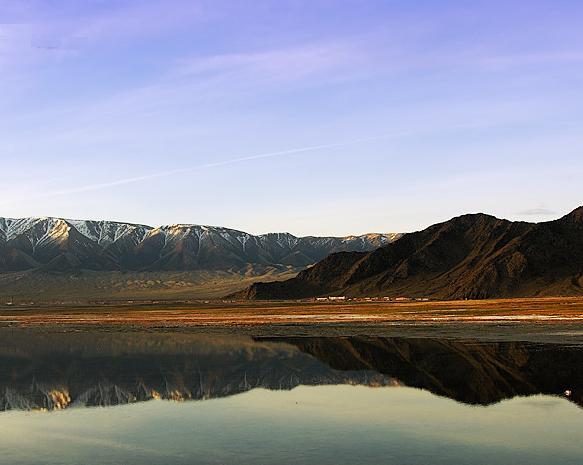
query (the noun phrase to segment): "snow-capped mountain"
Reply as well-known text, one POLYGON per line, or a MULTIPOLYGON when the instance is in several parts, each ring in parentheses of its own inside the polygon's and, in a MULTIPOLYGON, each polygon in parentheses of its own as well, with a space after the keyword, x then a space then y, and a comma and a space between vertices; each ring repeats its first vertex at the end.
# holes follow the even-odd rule
POLYGON ((274 233, 255 236, 245 232, 221 227, 194 225, 173 225, 156 227, 118 222, 74 220, 47 217, 18 219, 0 218, 0 271, 17 271, 38 268, 67 271, 72 269, 109 270, 142 270, 146 271, 173 270, 240 270, 252 265, 306 267, 322 259, 331 253, 343 251, 369 251, 393 241, 401 236, 397 233, 341 237, 297 237, 287 233, 274 233))

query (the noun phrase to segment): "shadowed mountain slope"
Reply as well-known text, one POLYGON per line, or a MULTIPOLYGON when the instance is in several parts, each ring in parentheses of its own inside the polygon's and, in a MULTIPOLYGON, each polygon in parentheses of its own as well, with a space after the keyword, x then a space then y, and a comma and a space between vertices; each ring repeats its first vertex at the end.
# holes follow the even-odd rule
POLYGON ((431 297, 444 299, 483 298, 554 295, 583 295, 583 206, 559 220, 535 224, 531 223, 507 221, 483 214, 471 214, 457 217, 415 233, 405 234, 398 240, 371 252, 357 252, 333 254, 290 280, 272 283, 257 283, 233 296, 248 299, 273 299, 306 298, 322 295, 431 297))

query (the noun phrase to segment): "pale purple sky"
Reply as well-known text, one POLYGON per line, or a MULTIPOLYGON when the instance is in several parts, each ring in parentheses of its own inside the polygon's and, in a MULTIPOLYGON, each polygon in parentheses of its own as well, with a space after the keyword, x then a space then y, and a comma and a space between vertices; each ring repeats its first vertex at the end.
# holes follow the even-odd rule
POLYGON ((256 1, 0 0, 0 217, 47 216, 128 221, 150 224, 189 223, 222 225, 252 232, 287 231, 297 234, 338 235, 376 231, 411 231, 462 213, 481 211, 512 219, 538 221, 556 218, 583 203, 583 28, 583 3, 578 1, 393 1, 293 0, 256 1))

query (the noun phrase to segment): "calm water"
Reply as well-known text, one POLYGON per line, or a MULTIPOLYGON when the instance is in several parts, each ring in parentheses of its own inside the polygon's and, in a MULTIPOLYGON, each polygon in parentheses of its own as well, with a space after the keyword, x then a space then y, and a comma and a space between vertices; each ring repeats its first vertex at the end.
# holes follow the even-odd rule
POLYGON ((254 339, 250 337, 147 333, 57 334, 16 331, 1 334, 0 356, 0 464, 380 464, 583 464, 583 351, 578 347, 555 345, 367 337, 254 339))

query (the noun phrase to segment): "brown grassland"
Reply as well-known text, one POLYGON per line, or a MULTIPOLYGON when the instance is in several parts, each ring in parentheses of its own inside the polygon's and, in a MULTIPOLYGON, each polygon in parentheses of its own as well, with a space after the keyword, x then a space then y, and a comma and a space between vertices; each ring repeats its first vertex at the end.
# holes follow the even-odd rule
POLYGON ((290 302, 282 301, 260 302, 238 302, 206 301, 187 303, 108 303, 97 305, 0 306, 0 327, 12 327, 61 328, 67 330, 107 330, 113 328, 125 330, 162 329, 177 331, 195 330, 208 332, 216 328, 263 334, 381 334, 394 336, 403 335, 414 337, 474 337, 500 339, 522 339, 583 341, 583 298, 557 297, 551 298, 502 299, 466 301, 398 302, 290 302))

